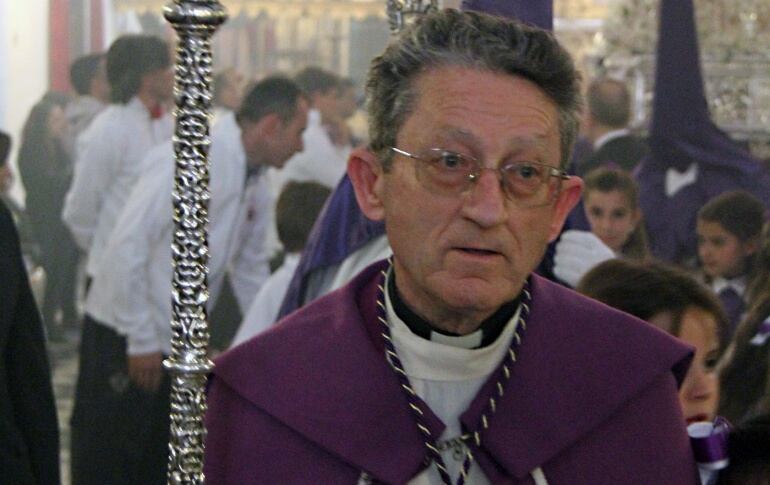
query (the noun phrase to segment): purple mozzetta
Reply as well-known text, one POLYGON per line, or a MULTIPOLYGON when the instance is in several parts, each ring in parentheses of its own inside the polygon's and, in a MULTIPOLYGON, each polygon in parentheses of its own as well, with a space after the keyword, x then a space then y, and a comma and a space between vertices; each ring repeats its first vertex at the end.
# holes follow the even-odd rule
MULTIPOLYGON (((210 384, 205 469, 208 484, 320 483, 356 483, 363 472, 383 483, 404 484, 424 468, 425 448, 397 380, 385 357, 375 309, 376 291, 384 261, 369 267, 346 286, 290 315, 269 331, 220 356, 210 384)), ((477 462, 492 483, 531 483, 530 472, 541 467, 550 484, 579 483, 687 485, 697 483, 696 469, 676 392, 692 357, 691 349, 649 325, 533 274, 531 315, 512 375, 488 430, 483 433, 482 449, 473 449, 477 462)), ((470 428, 475 427, 494 382, 488 382, 460 419, 470 428)), ((426 421, 435 435, 440 435, 445 425, 429 412, 426 421)))

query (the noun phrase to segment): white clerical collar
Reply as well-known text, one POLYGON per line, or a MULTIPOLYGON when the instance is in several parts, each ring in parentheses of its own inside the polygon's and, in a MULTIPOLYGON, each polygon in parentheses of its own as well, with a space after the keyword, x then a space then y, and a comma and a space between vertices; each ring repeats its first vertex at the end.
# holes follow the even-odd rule
POLYGON ((718 277, 714 279, 711 286, 713 290, 717 295, 729 288, 732 288, 741 298, 745 292, 747 284, 746 276, 740 276, 732 279, 727 279, 722 277, 718 277))
MULTIPOLYGON (((409 376, 420 379, 444 381, 456 381, 484 377, 501 362, 509 348, 513 334, 518 324, 521 309, 520 305, 500 336, 490 345, 480 348, 465 348, 470 342, 475 333, 468 336, 459 337, 441 336, 443 338, 428 340, 413 333, 409 328, 396 314, 387 290, 385 296, 386 314, 392 337, 405 370, 409 376)), ((475 343, 480 341, 478 336, 475 343)))
POLYGON ((612 130, 597 138, 593 145, 594 150, 597 150, 604 145, 610 141, 614 139, 626 136, 631 132, 628 129, 624 128, 622 129, 612 130))

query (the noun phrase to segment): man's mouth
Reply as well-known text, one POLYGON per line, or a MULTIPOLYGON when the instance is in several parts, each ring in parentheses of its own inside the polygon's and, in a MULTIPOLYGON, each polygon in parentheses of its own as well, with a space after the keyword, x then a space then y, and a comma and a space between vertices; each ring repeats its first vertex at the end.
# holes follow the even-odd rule
POLYGON ((500 253, 492 250, 479 248, 463 247, 459 247, 454 249, 473 255, 482 256, 492 256, 499 255, 500 253))

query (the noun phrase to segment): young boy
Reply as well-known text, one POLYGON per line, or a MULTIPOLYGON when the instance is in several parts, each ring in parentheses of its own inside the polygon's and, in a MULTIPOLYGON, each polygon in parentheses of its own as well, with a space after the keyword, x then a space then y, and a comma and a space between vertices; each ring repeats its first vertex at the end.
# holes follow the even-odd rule
POLYGON ((724 193, 709 201, 698 213, 697 226, 698 254, 706 281, 719 297, 730 321, 727 337, 731 337, 745 310, 744 293, 753 276, 751 261, 759 248, 760 236, 764 219, 765 207, 757 198, 743 191, 733 191, 724 193))
POLYGON ((281 193, 276 204, 276 225, 278 236, 285 251, 284 262, 268 279, 260 289, 233 340, 232 346, 236 346, 268 328, 275 322, 284 296, 299 262, 301 253, 318 215, 331 192, 328 188, 316 182, 299 182, 293 181, 286 184, 281 193))

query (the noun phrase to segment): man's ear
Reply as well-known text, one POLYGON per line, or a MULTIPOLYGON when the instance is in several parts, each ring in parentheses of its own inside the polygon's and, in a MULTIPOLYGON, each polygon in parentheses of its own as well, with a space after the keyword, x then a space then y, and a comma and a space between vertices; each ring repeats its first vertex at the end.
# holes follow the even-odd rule
POLYGON ((549 234, 549 242, 553 242, 558 237, 561 232, 562 227, 567 217, 571 211, 579 202, 583 188, 583 180, 576 176, 572 176, 562 182, 562 188, 554 205, 554 209, 549 234))
POLYGON ((269 113, 261 118, 256 124, 258 130, 264 135, 270 137, 274 136, 278 134, 280 129, 283 127, 283 123, 280 117, 277 113, 269 113))
POLYGON ((385 215, 382 196, 383 194, 384 172, 375 154, 366 148, 360 147, 353 150, 349 155, 347 172, 352 183, 359 206, 364 214, 370 219, 376 221, 383 220, 385 215))
POLYGON ((751 256, 758 252, 761 246, 761 236, 757 235, 750 238, 743 242, 743 250, 746 257, 751 256))

